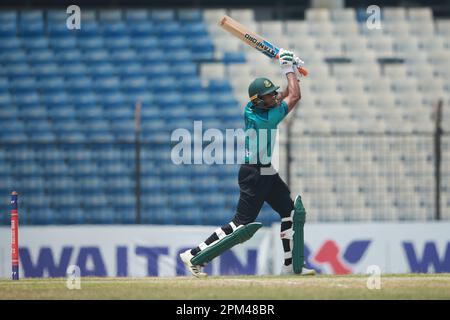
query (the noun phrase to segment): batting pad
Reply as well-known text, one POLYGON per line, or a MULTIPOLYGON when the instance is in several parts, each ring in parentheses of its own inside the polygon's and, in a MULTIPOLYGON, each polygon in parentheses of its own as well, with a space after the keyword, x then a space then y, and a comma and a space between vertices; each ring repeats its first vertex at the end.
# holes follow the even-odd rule
POLYGON ((295 200, 294 204, 293 225, 294 234, 293 237, 292 259, 294 273, 301 274, 304 263, 304 226, 305 222, 306 212, 301 199, 300 195, 298 195, 295 200))
POLYGON ((253 222, 246 225, 242 225, 236 228, 233 232, 214 243, 213 243, 193 257, 191 261, 193 265, 203 265, 209 262, 227 250, 240 243, 242 243, 250 239, 256 232, 256 231, 262 227, 262 223, 257 222, 253 222))

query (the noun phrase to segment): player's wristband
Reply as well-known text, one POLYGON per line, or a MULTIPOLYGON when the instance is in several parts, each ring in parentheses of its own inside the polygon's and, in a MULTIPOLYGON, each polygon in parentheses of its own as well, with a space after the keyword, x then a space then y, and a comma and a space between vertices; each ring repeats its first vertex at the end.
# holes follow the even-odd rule
POLYGON ((289 66, 283 66, 281 69, 283 74, 287 75, 289 73, 294 73, 295 75, 295 72, 292 65, 287 65, 289 66))

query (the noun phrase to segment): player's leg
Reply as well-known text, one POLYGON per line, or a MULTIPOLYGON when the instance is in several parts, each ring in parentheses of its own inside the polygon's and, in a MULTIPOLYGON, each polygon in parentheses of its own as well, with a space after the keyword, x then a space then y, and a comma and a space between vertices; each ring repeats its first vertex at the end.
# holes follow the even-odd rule
POLYGON ((266 200, 269 205, 280 215, 281 221, 280 234, 282 242, 284 253, 284 261, 283 266, 292 266, 292 240, 291 234, 293 233, 292 228, 292 219, 291 214, 294 209, 294 203, 290 196, 290 190, 277 174, 276 182, 273 187, 266 200))
POLYGON ((266 200, 275 211, 279 213, 281 220, 280 237, 281 237, 284 253, 284 262, 282 268, 282 274, 294 274, 310 275, 315 274, 315 270, 307 269, 304 265, 304 236, 303 229, 306 211, 304 209, 300 196, 296 197, 295 202, 293 202, 290 195, 290 191, 288 187, 277 174, 271 191, 266 200))
POLYGON ((217 229, 203 242, 196 247, 181 254, 181 258, 187 267, 195 276, 199 277, 203 266, 226 250, 237 244, 248 240, 262 225, 254 222, 264 202, 265 194, 270 187, 266 177, 262 177, 258 168, 252 166, 242 165, 239 171, 239 177, 240 197, 238 202, 236 214, 231 222, 217 229))
POLYGON ((232 240, 226 240, 227 236, 231 238, 231 234, 238 228, 233 222, 231 222, 219 228, 218 228, 203 242, 193 249, 187 250, 180 255, 181 259, 192 274, 197 277, 205 277, 207 274, 202 271, 203 266, 217 256, 227 249, 226 247, 233 243, 241 239, 235 239, 236 235, 232 240), (219 240, 222 240, 225 239, 225 245, 218 245, 219 240))

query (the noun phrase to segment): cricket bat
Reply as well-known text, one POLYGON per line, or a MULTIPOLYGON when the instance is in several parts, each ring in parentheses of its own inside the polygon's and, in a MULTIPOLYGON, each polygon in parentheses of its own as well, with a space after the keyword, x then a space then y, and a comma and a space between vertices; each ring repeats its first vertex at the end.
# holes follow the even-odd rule
MULTIPOLYGON (((230 17, 225 15, 219 20, 219 26, 226 30, 245 43, 259 51, 265 55, 272 59, 278 59, 279 48, 275 46, 271 43, 262 37, 254 33, 249 30, 244 26, 230 17)), ((298 72, 304 76, 308 76, 308 71, 304 68, 300 66, 297 66, 298 72)))

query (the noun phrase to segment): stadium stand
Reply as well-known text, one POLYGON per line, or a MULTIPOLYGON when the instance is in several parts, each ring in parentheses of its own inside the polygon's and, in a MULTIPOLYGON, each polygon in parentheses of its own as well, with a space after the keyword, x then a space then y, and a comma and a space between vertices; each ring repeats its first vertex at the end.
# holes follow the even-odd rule
MULTIPOLYGON (((341 10, 307 9, 304 20, 280 21, 256 21, 252 10, 198 9, 162 10, 84 10, 82 30, 68 30, 65 24, 66 14, 54 10, 0 11, 0 155, 0 193, 6 195, 16 189, 21 195, 21 224, 134 223, 134 106, 137 100, 142 103, 142 222, 158 224, 223 224, 232 217, 238 197, 237 165, 204 165, 178 166, 171 163, 171 131, 177 128, 192 129, 192 120, 202 120, 204 128, 244 128, 242 110, 248 99, 247 88, 254 77, 265 76, 283 84, 278 66, 216 27, 218 18, 227 13, 250 28, 277 40, 280 45, 295 50, 307 63, 311 77, 301 81, 302 101, 292 119, 292 161, 290 165, 292 194, 302 193, 311 221, 431 220, 434 216, 433 110, 438 97, 444 99, 443 130, 450 131, 450 25, 448 20, 435 19, 429 8, 384 8, 382 30, 369 30, 365 24, 365 11, 347 8, 341 10), (299 37, 285 37, 286 32, 299 37)), ((450 139, 443 135, 441 212, 443 219, 450 219, 450 139)), ((259 219, 266 224, 279 219, 266 204, 259 219)), ((7 224, 8 202, 0 203, 1 223, 7 224)), ((282 125, 280 136, 285 141, 286 125, 282 125)), ((282 147, 279 158, 286 159, 286 152, 282 147)))

